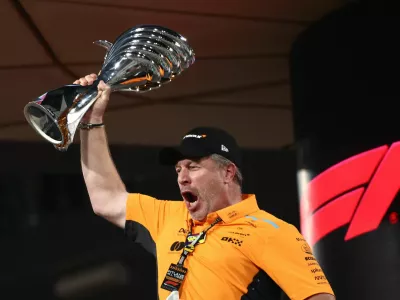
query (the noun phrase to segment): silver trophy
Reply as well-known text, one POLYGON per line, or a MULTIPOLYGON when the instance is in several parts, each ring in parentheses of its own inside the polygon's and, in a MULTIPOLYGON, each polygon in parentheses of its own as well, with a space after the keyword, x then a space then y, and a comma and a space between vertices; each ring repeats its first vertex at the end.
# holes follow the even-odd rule
POLYGON ((97 85, 101 79, 110 86, 112 91, 129 91, 143 93, 160 87, 164 84, 169 82, 195 62, 195 55, 193 49, 189 46, 185 37, 167 28, 153 25, 142 25, 131 28, 120 35, 113 43, 103 40, 96 41, 95 44, 103 47, 107 50, 101 70, 98 75, 98 79, 91 86, 68 85, 47 92, 25 106, 24 111, 25 118, 33 129, 60 151, 66 151, 72 142, 80 121, 92 104, 97 100, 98 94, 97 85))

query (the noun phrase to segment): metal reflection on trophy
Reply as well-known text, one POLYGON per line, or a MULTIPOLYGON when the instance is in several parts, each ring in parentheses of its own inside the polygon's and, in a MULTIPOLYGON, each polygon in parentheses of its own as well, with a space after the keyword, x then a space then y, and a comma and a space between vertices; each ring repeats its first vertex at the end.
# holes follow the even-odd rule
POLYGON ((118 91, 147 92, 160 87, 169 82, 193 64, 195 60, 195 55, 193 50, 189 45, 186 38, 174 31, 164 27, 149 25, 144 25, 131 28, 123 33, 113 43, 103 40, 98 41, 94 43, 107 49, 101 70, 96 81, 91 86, 68 85, 47 92, 25 106, 24 111, 25 118, 33 129, 45 139, 53 144, 55 148, 61 151, 66 151, 72 142, 80 121, 87 111, 98 98, 97 86, 101 79, 110 86, 112 92, 118 91))

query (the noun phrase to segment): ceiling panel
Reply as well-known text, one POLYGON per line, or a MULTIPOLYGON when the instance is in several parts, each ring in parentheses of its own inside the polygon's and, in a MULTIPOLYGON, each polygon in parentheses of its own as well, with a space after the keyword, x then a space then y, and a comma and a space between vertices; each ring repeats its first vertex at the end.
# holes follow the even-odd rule
MULTIPOLYGON (((291 111, 279 111, 264 109, 213 107, 211 111, 208 107, 193 107, 182 105, 159 105, 142 107, 129 110, 108 111, 105 120, 107 128, 109 142, 114 144, 159 145, 174 145, 178 143, 183 133, 193 127, 205 125, 210 126, 215 126, 226 129, 236 136, 240 146, 254 148, 279 148, 292 142, 291 111)), ((0 129, 0 139, 19 141, 27 140, 44 142, 25 122, 21 125, 0 129)), ((77 135, 75 141, 80 140, 77 135)))
MULTIPOLYGON (((187 100, 194 104, 207 104, 212 106, 219 105, 235 106, 240 104, 248 107, 255 106, 260 107, 264 106, 273 109, 291 109, 291 104, 289 84, 281 82, 283 83, 276 82, 279 84, 275 85, 271 84, 271 86, 255 85, 247 89, 239 90, 240 91, 234 90, 230 91, 228 90, 223 93, 219 93, 208 95, 202 95, 201 99, 196 98, 187 100)), ((182 101, 186 103, 186 100, 182 101)))
MULTIPOLYGON (((183 72, 174 80, 158 89, 142 94, 147 97, 158 99, 164 98, 167 99, 185 95, 191 95, 213 91, 233 89, 249 86, 256 84, 265 83, 266 87, 271 82, 287 80, 288 76, 287 59, 248 59, 234 60, 230 60, 213 60, 197 61, 188 69, 183 72)), ((93 72, 97 72, 98 68, 92 67, 72 67, 73 72, 82 75, 89 74, 93 72)))
POLYGON ((266 0, 262 1, 256 0, 217 0, 155 0, 139 1, 125 0, 74 0, 70 1, 54 0, 47 0, 43 2, 55 2, 84 3, 90 5, 104 5, 110 7, 126 7, 158 10, 162 10, 168 13, 180 12, 187 14, 193 13, 223 16, 232 16, 237 18, 244 17, 253 17, 284 21, 311 21, 317 19, 327 11, 336 8, 345 2, 344 0, 283 0, 266 0))
POLYGON ((18 14, 15 9, 10 3, 12 1, 4 1, 0 1, 0 20, 2 26, 0 26, 1 45, 0 56, 0 67, 8 66, 25 65, 31 64, 36 65, 40 64, 51 63, 51 61, 47 56, 42 47, 32 35, 30 31, 18 14))
POLYGON ((187 37, 197 56, 202 57, 253 55, 272 53, 286 54, 293 39, 304 27, 293 24, 284 24, 256 22, 245 20, 222 20, 218 18, 203 16, 194 16, 182 14, 173 15, 149 11, 138 11, 134 9, 123 9, 98 6, 82 6, 78 4, 50 2, 25 2, 26 7, 39 28, 61 60, 66 63, 75 62, 100 61, 104 56, 104 50, 92 44, 96 39, 105 39, 112 42, 118 35, 127 29, 140 24, 158 24, 174 30, 187 37))
POLYGON ((112 0, 22 0, 22 6, 18 6, 18 1, 0 1, 0 28, 3 39, 0 61, 0 79, 4 87, 2 91, 3 109, 0 113, 0 140, 43 141, 26 122, 23 115, 23 108, 29 101, 50 90, 71 83, 78 77, 97 71, 101 68, 105 50, 92 44, 97 38, 112 41, 123 31, 138 24, 157 24, 168 27, 186 36, 196 53, 196 63, 170 83, 157 90, 141 94, 131 93, 117 93, 112 96, 106 119, 110 142, 149 145, 177 144, 182 133, 192 127, 206 125, 222 127, 232 132, 243 146, 257 148, 275 148, 287 145, 293 141, 289 75, 288 70, 288 54, 293 41, 310 23, 346 2, 341 0, 218 0, 150 0, 144 1, 112 0), (40 30, 36 34, 44 36, 44 41, 35 36, 31 28, 40 30), (50 47, 46 53, 43 42, 47 42, 50 47), (48 56, 54 55, 54 63, 48 56))
POLYGON ((4 89, 2 92, 2 100, 7 104, 4 104, 5 109, 0 110, 0 127, 7 123, 23 119, 23 108, 28 102, 33 100, 48 91, 59 87, 70 82, 69 78, 57 68, 53 67, 48 67, 46 68, 40 68, 40 71, 31 68, 23 69, 0 70, 0 77, 2 82, 2 86, 11 88, 4 89))
POLYGON ((211 109, 207 107, 194 107, 182 105, 158 105, 114 112, 109 112, 107 119, 107 125, 111 133, 109 138, 116 143, 130 143, 156 145, 171 145, 178 144, 183 133, 193 127, 206 125, 224 128, 237 137, 238 141, 242 146, 256 148, 260 147, 277 148, 291 143, 292 139, 292 130, 291 121, 292 115, 290 111, 277 111, 266 109, 238 108, 214 107, 211 109), (130 130, 124 131, 124 127, 125 121, 128 121, 130 130), (270 128, 274 128, 273 132, 270 128))

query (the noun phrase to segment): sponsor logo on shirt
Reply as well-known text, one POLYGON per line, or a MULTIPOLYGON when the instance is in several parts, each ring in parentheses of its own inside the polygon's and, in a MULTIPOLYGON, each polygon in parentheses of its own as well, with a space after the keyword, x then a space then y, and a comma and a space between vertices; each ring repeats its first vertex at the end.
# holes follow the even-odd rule
POLYGON ((185 246, 185 242, 179 241, 175 241, 170 247, 170 251, 181 251, 185 246))
POLYGON ((301 247, 302 251, 308 254, 313 255, 312 251, 308 244, 307 243, 303 243, 301 247))
POLYGON ((238 232, 231 231, 227 233, 243 236, 250 236, 250 234, 249 233, 245 233, 239 232, 238 232))
POLYGON ((182 228, 181 227, 178 231, 178 235, 186 235, 188 231, 186 229, 182 228))
POLYGON ((242 246, 240 245, 244 242, 243 241, 235 238, 227 237, 222 237, 221 240, 226 242, 231 243, 238 246, 242 246))

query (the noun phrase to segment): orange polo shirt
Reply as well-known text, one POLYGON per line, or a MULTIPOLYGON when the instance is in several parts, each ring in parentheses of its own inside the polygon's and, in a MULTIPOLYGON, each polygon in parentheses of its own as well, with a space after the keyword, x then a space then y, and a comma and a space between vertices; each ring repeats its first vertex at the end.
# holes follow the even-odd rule
MULTIPOLYGON (((194 251, 185 260, 184 265, 188 270, 179 292, 181 300, 222 299, 239 299, 250 292, 249 285, 253 282, 253 278, 262 270, 293 300, 302 300, 319 293, 334 294, 330 285, 304 238, 295 227, 260 209, 257 204, 255 195, 243 195, 243 201, 208 215, 206 222, 194 221, 193 234, 199 233, 206 228, 219 216, 222 220, 208 231, 204 242, 196 246, 194 251)), ((160 288, 170 265, 178 262, 183 249, 191 219, 183 201, 160 200, 141 194, 130 194, 127 201, 126 234, 156 255, 158 268, 158 294, 160 300, 165 300, 171 292, 160 288)))

